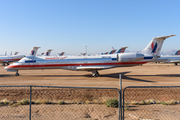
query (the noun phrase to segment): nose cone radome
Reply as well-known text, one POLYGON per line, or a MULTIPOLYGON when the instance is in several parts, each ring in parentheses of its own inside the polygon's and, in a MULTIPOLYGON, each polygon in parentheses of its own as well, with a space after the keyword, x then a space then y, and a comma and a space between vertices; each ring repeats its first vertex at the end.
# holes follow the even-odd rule
POLYGON ((10 70, 12 68, 11 65, 9 65, 4 68, 6 70, 10 70))

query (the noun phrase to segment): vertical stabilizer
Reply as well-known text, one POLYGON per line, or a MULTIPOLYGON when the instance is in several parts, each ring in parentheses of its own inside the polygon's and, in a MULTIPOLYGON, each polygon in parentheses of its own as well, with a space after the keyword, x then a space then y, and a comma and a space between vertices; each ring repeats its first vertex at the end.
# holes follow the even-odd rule
POLYGON ((126 48, 129 48, 127 47, 123 47, 121 48, 116 52, 119 53, 124 53, 126 48))
POLYGON ((114 49, 110 51, 109 54, 114 54, 116 50, 117 49, 114 49))
POLYGON ((179 50, 174 54, 176 55, 180 55, 180 50, 179 50))
POLYGON ((65 52, 60 52, 62 53, 58 53, 59 56, 63 56, 65 52))
POLYGON ((14 55, 16 55, 20 52, 15 52, 14 55))
POLYGON ((155 56, 159 56, 161 51, 162 46, 165 39, 176 35, 169 35, 169 36, 155 37, 154 37, 144 50, 142 52, 143 54, 147 54, 155 56))
POLYGON ((7 50, 5 53, 5 57, 7 54, 7 50))
POLYGON ((52 49, 50 49, 45 52, 45 56, 50 56, 52 49))
POLYGON ((37 50, 41 47, 33 47, 29 54, 28 55, 32 56, 36 56, 37 52, 37 50))

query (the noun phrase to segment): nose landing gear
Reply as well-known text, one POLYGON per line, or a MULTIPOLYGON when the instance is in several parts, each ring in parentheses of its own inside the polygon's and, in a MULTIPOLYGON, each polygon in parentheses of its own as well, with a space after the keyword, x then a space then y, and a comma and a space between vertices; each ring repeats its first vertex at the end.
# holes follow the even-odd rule
POLYGON ((92 76, 94 77, 98 77, 99 75, 98 71, 96 70, 92 70, 92 76))
POLYGON ((17 69, 15 76, 19 76, 18 70, 17 69))

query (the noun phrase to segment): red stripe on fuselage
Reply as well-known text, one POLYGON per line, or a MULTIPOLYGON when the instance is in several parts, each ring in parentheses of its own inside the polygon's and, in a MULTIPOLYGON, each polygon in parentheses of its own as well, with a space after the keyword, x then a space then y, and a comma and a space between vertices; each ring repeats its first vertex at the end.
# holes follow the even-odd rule
POLYGON ((51 64, 37 65, 10 65, 6 67, 9 68, 35 68, 42 67, 40 68, 47 67, 58 67, 73 66, 91 66, 104 65, 108 66, 109 65, 135 65, 144 64, 148 62, 123 62, 125 63, 120 62, 118 63, 86 63, 78 64, 80 63, 76 64, 51 64))

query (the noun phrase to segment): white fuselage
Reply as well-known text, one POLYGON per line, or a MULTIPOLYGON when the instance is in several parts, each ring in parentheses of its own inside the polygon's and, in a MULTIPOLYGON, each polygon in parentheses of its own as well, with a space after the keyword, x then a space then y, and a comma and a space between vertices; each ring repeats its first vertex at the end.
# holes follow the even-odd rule
POLYGON ((147 57, 142 54, 130 53, 119 53, 117 54, 106 55, 86 56, 39 56, 27 56, 21 59, 21 60, 6 67, 5 68, 5 69, 10 71, 36 69, 60 69, 79 70, 83 70, 87 71, 98 70, 107 69, 115 67, 135 66, 136 65, 143 64, 149 62, 154 57, 150 56, 147 57))

